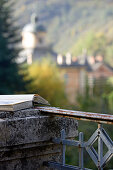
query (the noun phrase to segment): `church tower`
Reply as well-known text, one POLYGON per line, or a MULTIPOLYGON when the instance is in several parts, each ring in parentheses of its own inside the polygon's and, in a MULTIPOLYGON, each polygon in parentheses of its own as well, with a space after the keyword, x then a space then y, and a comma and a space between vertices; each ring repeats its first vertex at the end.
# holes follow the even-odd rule
POLYGON ((31 22, 24 27, 22 31, 22 46, 24 50, 24 53, 22 54, 26 55, 27 59, 27 63, 30 64, 32 63, 34 52, 37 50, 35 49, 41 50, 39 49, 43 49, 47 47, 47 44, 45 39, 46 35, 46 30, 44 26, 43 25, 39 25, 38 22, 38 16, 37 18, 36 14, 33 14, 31 17, 31 22))

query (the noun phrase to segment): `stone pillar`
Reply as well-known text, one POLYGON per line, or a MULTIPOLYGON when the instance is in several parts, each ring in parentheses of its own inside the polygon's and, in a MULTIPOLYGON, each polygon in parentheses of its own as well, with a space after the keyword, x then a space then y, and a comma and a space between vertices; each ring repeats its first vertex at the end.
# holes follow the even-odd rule
POLYGON ((43 162, 46 161, 52 161, 61 162, 62 158, 62 145, 54 144, 53 144, 51 139, 56 137, 60 137, 60 130, 65 129, 67 138, 73 138, 78 135, 78 133, 77 129, 78 125, 76 120, 70 118, 52 117, 41 114, 37 109, 25 109, 27 110, 23 110, 14 112, 0 112, 0 170, 43 170, 47 169, 49 170, 49 168, 43 166, 43 162))

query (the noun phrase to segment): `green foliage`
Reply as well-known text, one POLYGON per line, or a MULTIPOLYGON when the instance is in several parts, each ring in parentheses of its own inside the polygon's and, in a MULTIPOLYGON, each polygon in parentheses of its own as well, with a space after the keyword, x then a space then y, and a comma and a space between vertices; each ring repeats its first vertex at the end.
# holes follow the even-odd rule
POLYGON ((106 48, 105 48, 107 44, 107 40, 104 34, 102 33, 98 33, 98 34, 94 32, 88 32, 88 33, 83 36, 85 37, 80 38, 77 43, 74 43, 76 44, 72 47, 72 51, 73 55, 77 56, 81 54, 83 50, 83 49, 87 49, 87 51, 88 55, 92 55, 97 56, 95 55, 100 55, 104 56, 106 53, 106 48))
POLYGON ((108 47, 106 49, 106 53, 105 62, 112 66, 113 68, 113 44, 112 44, 108 45, 108 47))
POLYGON ((85 94, 81 96, 82 95, 78 94, 77 99, 77 105, 80 110, 87 111, 91 111, 93 107, 95 104, 95 100, 94 99, 90 97, 90 89, 88 85, 88 83, 86 83, 86 85, 85 94))
POLYGON ((55 48, 58 52, 62 53, 66 52, 71 49, 71 48, 75 42, 76 43, 78 39, 83 37, 84 33, 91 31, 89 30, 93 30, 96 32, 102 32, 106 35, 109 36, 110 41, 113 41, 113 31, 111 31, 111 29, 113 30, 113 23, 112 19, 113 15, 113 2, 110 0, 101 0, 103 1, 94 0, 88 1, 90 0, 61 0, 63 1, 57 0, 47 0, 49 1, 42 0, 38 2, 34 0, 28 0, 30 1, 23 0, 19 0, 17 3, 15 11, 15 15, 19 15, 19 20, 23 26, 29 22, 29 19, 33 8, 33 12, 36 12, 39 17, 40 22, 47 26, 48 33, 47 35, 50 40, 54 42, 55 48))
POLYGON ((108 101, 109 111, 112 112, 113 112, 113 77, 111 77, 108 81, 109 87, 107 88, 107 92, 108 93, 104 94, 104 96, 108 101))
POLYGON ((109 94, 108 98, 109 100, 109 104, 110 110, 113 110, 113 91, 109 94))
POLYGON ((29 85, 28 87, 28 91, 31 93, 37 93, 49 101, 50 104, 54 106, 61 106, 65 104, 66 100, 64 92, 64 83, 62 79, 61 78, 61 74, 55 65, 56 64, 52 64, 49 60, 45 59, 44 61, 38 62, 38 61, 30 66, 29 67, 28 69, 29 73, 28 79, 32 79, 32 81, 29 85))
POLYGON ((19 49, 17 46, 17 45, 20 41, 20 37, 19 35, 18 28, 15 26, 14 21, 11 14, 12 14, 12 7, 13 3, 11 3, 12 1, 1 0, 0 3, 0 94, 9 94, 21 92, 23 90, 25 90, 25 85, 23 80, 23 76, 19 73, 19 67, 16 62, 16 57, 17 59, 20 50, 19 49))
POLYGON ((94 112, 102 113, 106 113, 113 112, 113 107, 111 107, 112 103, 112 101, 113 85, 110 83, 111 82, 106 80, 102 78, 101 79, 95 80, 94 85, 91 89, 91 86, 90 88, 87 82, 86 84, 86 88, 85 93, 82 97, 82 95, 78 95, 77 102, 78 104, 77 105, 79 110, 94 112))
POLYGON ((104 61, 110 65, 113 66, 112 62, 113 60, 112 53, 113 55, 113 45, 109 40, 109 39, 104 33, 100 32, 96 33, 98 32, 91 32, 93 31, 86 33, 84 36, 79 38, 77 42, 73 45, 71 49, 72 53, 74 56, 78 56, 82 54, 84 49, 88 50, 87 51, 87 55, 91 55, 95 56, 98 55, 102 55, 104 57, 104 61))

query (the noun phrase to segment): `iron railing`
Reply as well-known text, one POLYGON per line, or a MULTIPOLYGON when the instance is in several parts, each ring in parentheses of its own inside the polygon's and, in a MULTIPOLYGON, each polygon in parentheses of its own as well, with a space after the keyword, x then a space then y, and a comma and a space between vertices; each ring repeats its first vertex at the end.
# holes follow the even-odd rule
POLYGON ((113 156, 113 142, 103 127, 102 123, 109 124, 113 124, 113 115, 104 114, 94 113, 85 112, 69 110, 60 109, 52 107, 39 107, 38 109, 42 112, 48 114, 52 116, 60 116, 65 117, 74 118, 78 120, 92 121, 98 123, 98 127, 97 129, 89 139, 88 141, 84 141, 82 132, 79 133, 79 139, 78 141, 74 140, 69 140, 65 138, 65 132, 63 129, 61 132, 61 136, 62 137, 51 140, 55 143, 64 145, 63 146, 63 159, 62 164, 55 162, 45 162, 44 165, 55 169, 55 168, 61 170, 80 170, 78 169, 85 170, 90 170, 86 168, 84 168, 84 149, 85 149, 91 158, 98 169, 99 170, 103 170, 103 169, 105 166, 113 156), (73 146, 75 146, 79 148, 79 167, 68 165, 65 164, 65 153, 66 145, 73 146), (106 154, 104 156, 103 151, 103 143, 107 146, 108 150, 106 154), (93 146, 93 145, 97 140, 98 142, 98 151, 95 150, 93 146))

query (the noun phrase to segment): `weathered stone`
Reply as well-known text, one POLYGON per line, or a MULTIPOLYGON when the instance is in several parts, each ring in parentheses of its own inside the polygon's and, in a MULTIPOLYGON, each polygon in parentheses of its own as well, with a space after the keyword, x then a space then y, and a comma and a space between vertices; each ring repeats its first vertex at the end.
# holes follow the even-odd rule
POLYGON ((62 158, 62 146, 60 145, 53 144, 51 139, 56 137, 60 137, 60 133, 62 129, 65 129, 67 138, 73 138, 78 135, 77 127, 78 125, 76 120, 69 118, 54 117, 46 116, 42 114, 36 109, 28 109, 24 110, 15 112, 0 112, 0 166, 0 170, 35 170, 40 169, 38 170, 43 170, 50 169, 43 166, 43 162, 48 160, 61 162, 62 158))

